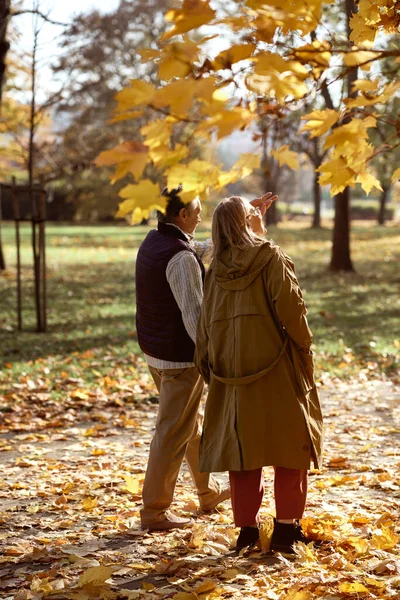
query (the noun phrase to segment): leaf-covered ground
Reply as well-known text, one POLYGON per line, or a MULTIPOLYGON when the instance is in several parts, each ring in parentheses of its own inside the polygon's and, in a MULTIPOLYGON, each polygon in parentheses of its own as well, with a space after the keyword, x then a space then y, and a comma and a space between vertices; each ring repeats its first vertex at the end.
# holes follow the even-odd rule
MULTIPOLYGON (((343 383, 333 381, 321 389, 326 423, 326 455, 323 470, 310 474, 310 492, 304 528, 312 536, 317 535, 327 541, 322 548, 299 546, 295 561, 267 553, 273 512, 271 469, 265 469, 267 487, 262 514, 263 530, 262 547, 244 556, 236 556, 232 547, 238 532, 233 527, 229 500, 211 515, 197 514, 196 498, 187 470, 183 470, 178 483, 175 506, 178 513, 196 515, 194 528, 172 533, 149 533, 139 530, 140 492, 157 409, 155 393, 142 360, 131 357, 113 364, 107 377, 98 377, 97 385, 85 388, 78 378, 60 377, 55 380, 45 376, 13 383, 2 400, 0 491, 0 598, 18 600, 48 598, 85 600, 91 598, 173 598, 180 600, 230 598, 262 598, 293 600, 355 598, 400 598, 399 536, 400 532, 400 392, 393 383, 378 381, 343 383), (50 390, 56 384, 64 401, 52 400, 50 390), (121 374, 130 368, 135 378, 128 382, 121 374)), ((85 352, 81 360, 95 371, 97 358, 85 352)))
POLYGON ((400 487, 399 288, 400 228, 357 228, 354 233, 353 251, 357 275, 333 276, 324 271, 329 258, 330 231, 314 232, 294 227, 273 232, 277 242, 294 258, 310 310, 310 321, 315 335, 319 383, 326 423, 326 451, 323 469, 310 475, 310 492, 304 527, 309 535, 322 537, 326 543, 320 548, 299 546, 295 561, 267 553, 273 512, 271 469, 264 469, 267 483, 263 512, 262 546, 248 555, 238 556, 232 551, 236 537, 229 500, 214 515, 197 515, 196 497, 187 470, 182 471, 174 504, 178 514, 196 514, 195 528, 180 532, 151 534, 139 530, 140 492, 157 409, 157 395, 137 348, 134 325, 133 258, 144 229, 48 227, 49 306, 49 334, 33 334, 33 306, 28 297, 32 285, 28 230, 23 237, 24 283, 24 323, 31 331, 15 332, 15 276, 11 228, 5 231, 8 272, 0 277, 0 351, 4 359, 0 372, 0 598, 19 600, 57 599, 172 598, 183 600, 230 598, 264 598, 287 600, 362 598, 400 598, 400 487))

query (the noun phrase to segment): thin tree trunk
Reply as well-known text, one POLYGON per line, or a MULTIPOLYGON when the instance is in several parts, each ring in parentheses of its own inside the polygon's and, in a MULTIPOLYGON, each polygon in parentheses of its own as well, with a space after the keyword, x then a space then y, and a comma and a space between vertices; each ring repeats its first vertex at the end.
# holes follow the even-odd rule
POLYGON ((346 188, 343 192, 335 196, 335 218, 333 234, 333 238, 332 253, 330 267, 330 271, 354 271, 351 259, 350 250, 350 216, 349 212, 350 202, 350 189, 346 188))
MULTIPOLYGON (((279 216, 276 205, 278 201, 275 201, 268 210, 265 216, 266 223, 270 225, 275 225, 280 221, 279 216)), ((264 189, 267 191, 272 191, 269 186, 264 189)))
MULTIPOLYGON (((330 270, 335 271, 354 271, 351 259, 350 250, 350 189, 346 188, 343 192, 335 196, 335 215, 330 270)), ((347 35, 349 40, 351 31, 350 26, 350 19, 356 11, 356 4, 354 0, 345 0, 346 24, 347 35)), ((352 88, 352 83, 357 79, 358 69, 354 68, 347 74, 347 93, 349 98, 354 97, 356 93, 352 88)), ((345 117, 343 124, 347 123, 351 120, 345 117)))
MULTIPOLYGON (((38 16, 34 15, 34 38, 32 54, 31 79, 31 95, 30 118, 29 141, 28 172, 29 190, 30 202, 32 209, 32 243, 33 255, 35 302, 37 326, 37 332, 42 332, 42 321, 40 291, 40 258, 36 228, 38 213, 37 201, 34 189, 34 153, 35 151, 34 144, 36 113, 36 85, 37 51, 39 31, 37 23, 38 16)), ((38 3, 33 8, 38 9, 38 3)))
POLYGON ((6 270, 6 264, 3 250, 2 246, 1 233, 0 234, 0 271, 2 271, 6 270))
POLYGON ((1 230, 2 222, 2 202, 1 183, 0 186, 0 271, 2 271, 6 270, 6 264, 4 255, 3 251, 2 238, 2 228, 1 230))
POLYGON ((6 60, 5 62, 7 53, 9 49, 9 43, 6 38, 7 36, 7 29, 10 13, 10 0, 0 0, 0 107, 1 105, 2 97, 2 93, 5 81, 6 60))
MULTIPOLYGON (((262 147, 262 158, 261 163, 264 186, 264 193, 269 192, 276 193, 275 186, 276 181, 271 175, 271 167, 272 169, 271 161, 272 159, 268 160, 268 128, 264 128, 263 132, 262 147)), ((265 225, 277 224, 279 219, 276 204, 278 202, 274 202, 264 216, 265 225)))
POLYGON ((381 186, 383 187, 383 189, 380 196, 380 202, 378 216, 378 224, 380 225, 384 225, 385 223, 385 218, 386 206, 387 198, 389 190, 389 187, 385 186, 381 186))
POLYGON ((312 224, 312 228, 321 228, 321 188, 319 184, 319 173, 314 173, 313 189, 314 211, 312 224))

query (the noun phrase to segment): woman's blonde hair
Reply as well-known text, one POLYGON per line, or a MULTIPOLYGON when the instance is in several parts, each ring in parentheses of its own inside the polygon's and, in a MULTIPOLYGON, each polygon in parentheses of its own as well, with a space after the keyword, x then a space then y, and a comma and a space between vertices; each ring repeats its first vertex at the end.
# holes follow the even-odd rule
POLYGON ((239 196, 232 196, 221 201, 217 206, 214 212, 212 223, 212 237, 214 248, 214 256, 218 257, 224 249, 231 247, 235 247, 243 250, 249 247, 260 245, 265 242, 264 238, 254 232, 250 225, 248 218, 248 202, 239 196))

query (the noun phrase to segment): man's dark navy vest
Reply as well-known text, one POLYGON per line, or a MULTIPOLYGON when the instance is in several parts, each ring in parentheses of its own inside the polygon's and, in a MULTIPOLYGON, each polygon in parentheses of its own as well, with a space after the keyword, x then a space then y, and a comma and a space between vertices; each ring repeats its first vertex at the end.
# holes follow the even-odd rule
POLYGON ((189 251, 195 256, 201 270, 204 282, 204 266, 182 231, 173 225, 160 222, 157 230, 150 231, 141 245, 138 252, 136 264, 136 298, 137 304, 136 321, 139 346, 144 353, 155 358, 173 362, 193 362, 195 345, 186 331, 182 318, 182 314, 176 302, 166 277, 166 267, 173 256, 182 251, 189 251))

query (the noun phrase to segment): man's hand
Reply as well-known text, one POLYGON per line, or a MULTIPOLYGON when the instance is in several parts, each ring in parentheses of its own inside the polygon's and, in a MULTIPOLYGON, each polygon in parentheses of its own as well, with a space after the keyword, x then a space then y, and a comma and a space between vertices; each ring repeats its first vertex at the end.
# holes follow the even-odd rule
POLYGON ((272 192, 268 192, 262 196, 250 201, 250 203, 253 207, 258 208, 260 209, 262 216, 264 216, 266 212, 270 207, 274 201, 278 200, 278 196, 273 194, 272 192))

